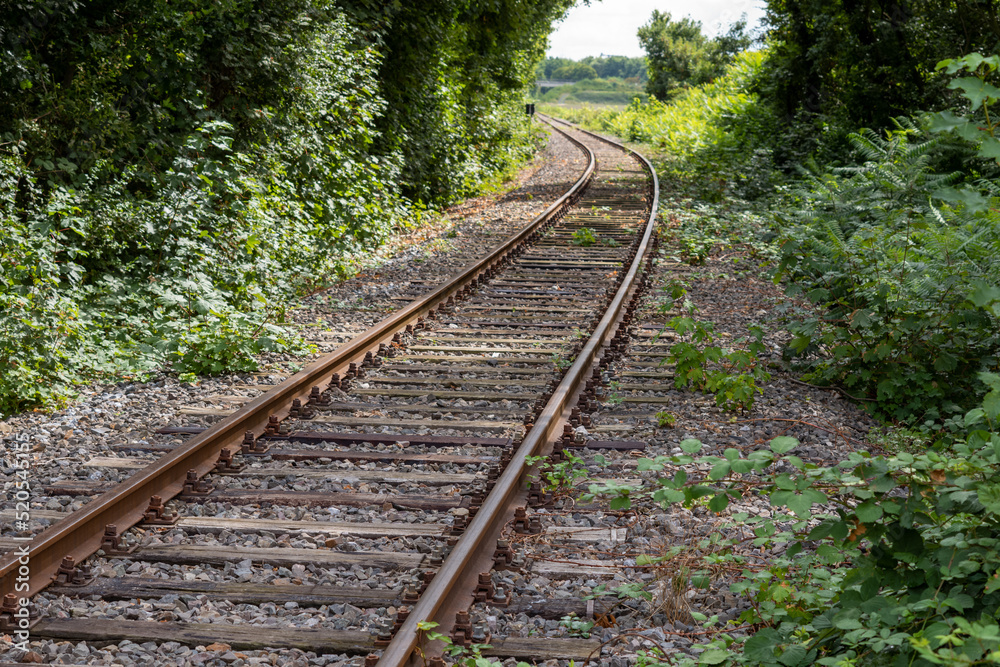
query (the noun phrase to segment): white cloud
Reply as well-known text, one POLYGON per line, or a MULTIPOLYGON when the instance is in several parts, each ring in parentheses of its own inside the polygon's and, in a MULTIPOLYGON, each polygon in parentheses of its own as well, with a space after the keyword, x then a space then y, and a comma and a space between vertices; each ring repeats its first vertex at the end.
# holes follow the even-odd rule
POLYGON ((648 21, 654 9, 669 12, 674 19, 689 16, 701 22, 706 34, 713 35, 726 28, 746 12, 751 28, 757 27, 764 14, 764 0, 739 0, 728 2, 721 0, 624 0, 594 0, 590 6, 579 5, 570 10, 566 18, 555 25, 550 40, 549 56, 578 59, 591 55, 621 55, 633 57, 645 55, 635 34, 639 27, 648 21))

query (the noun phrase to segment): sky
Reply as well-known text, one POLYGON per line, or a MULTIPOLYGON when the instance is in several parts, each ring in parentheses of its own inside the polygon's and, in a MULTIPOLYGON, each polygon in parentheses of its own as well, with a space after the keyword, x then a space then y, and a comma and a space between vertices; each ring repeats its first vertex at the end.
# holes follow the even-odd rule
POLYGON ((648 21, 654 9, 667 12, 676 20, 687 15, 701 22, 705 33, 710 36, 718 34, 746 12, 750 28, 758 27, 764 12, 765 0, 593 0, 589 7, 581 4, 571 9, 564 20, 555 24, 547 55, 554 57, 565 57, 577 60, 590 55, 619 55, 635 57, 644 55, 636 34, 638 28, 648 21))

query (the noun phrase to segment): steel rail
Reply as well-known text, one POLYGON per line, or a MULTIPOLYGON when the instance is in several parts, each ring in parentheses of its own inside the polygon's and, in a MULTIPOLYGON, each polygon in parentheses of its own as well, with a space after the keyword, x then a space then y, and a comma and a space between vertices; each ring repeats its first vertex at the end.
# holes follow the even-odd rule
POLYGON ((121 532, 141 521, 152 496, 160 496, 164 502, 181 493, 189 470, 195 470, 199 478, 213 470, 222 448, 239 449, 246 433, 262 435, 271 415, 285 417, 294 398, 305 402, 314 386, 324 387, 334 373, 345 371, 352 362, 360 362, 366 353, 376 351, 380 343, 388 343, 393 335, 477 280, 483 273, 496 267, 518 252, 540 227, 559 218, 578 197, 592 178, 596 165, 595 155, 580 142, 558 128, 553 128, 583 150, 589 162, 573 186, 520 231, 481 259, 469 264, 446 283, 391 315, 333 352, 319 359, 225 419, 159 459, 18 547, 0 557, 0 596, 14 592, 20 597, 30 597, 48 586, 56 575, 65 556, 72 556, 78 564, 100 548, 106 525, 115 524, 121 532))
MULTIPOLYGON (((624 307, 637 287, 643 261, 651 243, 658 208, 659 185, 655 170, 645 157, 621 144, 578 128, 574 128, 631 154, 639 160, 649 173, 652 181, 653 197, 645 231, 627 274, 598 325, 516 451, 477 513, 414 606, 377 662, 377 667, 404 667, 418 664, 416 650, 422 640, 419 622, 438 622, 438 631, 450 629, 453 619, 446 616, 458 608, 467 608, 473 594, 469 585, 479 573, 477 567, 485 553, 491 560, 496 542, 513 507, 512 502, 523 489, 529 470, 526 459, 537 455, 550 444, 562 423, 563 412, 572 405, 600 358, 600 354, 612 336, 622 316, 624 307)), ((546 116, 538 115, 556 129, 546 116)))

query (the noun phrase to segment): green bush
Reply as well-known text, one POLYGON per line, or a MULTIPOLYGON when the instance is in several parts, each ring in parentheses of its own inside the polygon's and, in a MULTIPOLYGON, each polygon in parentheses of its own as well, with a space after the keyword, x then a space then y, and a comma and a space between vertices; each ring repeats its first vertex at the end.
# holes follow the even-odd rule
MULTIPOLYGON (((835 467, 820 467, 802 461, 793 453, 798 441, 785 436, 773 439, 768 450, 753 451, 746 456, 732 447, 719 456, 695 457, 702 445, 694 439, 682 442, 683 455, 639 460, 638 470, 658 473, 668 467, 681 470, 655 480, 641 489, 592 484, 589 495, 608 497, 620 510, 645 504, 703 506, 718 514, 751 493, 769 500, 771 517, 732 514, 736 537, 728 538, 715 531, 699 545, 707 555, 700 563, 690 563, 692 584, 708 587, 715 571, 740 572, 728 589, 748 597, 753 605, 734 623, 754 629, 749 636, 737 637, 710 619, 704 624, 714 636, 697 658, 670 659, 651 650, 639 661, 639 665, 749 665, 769 667, 805 667, 809 665, 914 667, 996 664, 1000 657, 1000 626, 996 620, 1000 601, 1000 374, 983 374, 980 379, 989 389, 981 405, 954 420, 963 437, 939 441, 928 453, 883 456, 855 453, 835 467), (762 569, 757 563, 760 550, 776 553, 762 569), (708 473, 694 477, 685 471, 692 464, 708 473)), ((663 556, 643 556, 648 565, 669 560, 676 552, 663 556)))
POLYGON ((780 234, 781 258, 777 275, 788 279, 789 289, 817 306, 815 313, 799 315, 790 327, 794 337, 787 350, 808 370, 807 379, 841 385, 854 395, 874 400, 875 410, 894 419, 932 424, 966 409, 977 400, 983 389, 975 374, 996 366, 1000 347, 1000 277, 1000 218, 990 209, 970 213, 965 207, 934 203, 935 196, 958 176, 933 174, 927 164, 938 142, 909 124, 883 138, 870 130, 850 137, 865 162, 810 177, 796 194, 796 209, 790 213, 777 212, 776 224, 780 234))

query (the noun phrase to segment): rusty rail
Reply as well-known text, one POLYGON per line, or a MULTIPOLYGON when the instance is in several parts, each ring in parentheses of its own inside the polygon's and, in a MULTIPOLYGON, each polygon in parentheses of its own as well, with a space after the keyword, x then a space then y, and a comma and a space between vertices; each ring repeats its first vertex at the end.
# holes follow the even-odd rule
MULTIPOLYGON (((513 500, 522 492, 529 469, 525 459, 544 453, 563 421, 564 412, 573 405, 584 383, 598 363, 602 351, 613 335, 623 313, 623 308, 637 287, 643 261, 652 239, 658 207, 659 185, 655 170, 647 159, 633 150, 606 138, 575 127, 575 129, 614 146, 635 156, 649 172, 653 188, 651 209, 644 233, 628 271, 610 305, 583 349, 558 386, 531 430, 527 433, 480 509, 380 657, 376 667, 401 667, 418 664, 415 651, 421 639, 418 622, 431 621, 439 624, 438 631, 450 629, 455 611, 467 608, 472 596, 472 582, 482 570, 482 564, 492 559, 496 541, 513 509, 513 500)), ((546 116, 538 116, 554 127, 546 116)))
POLYGON ((593 153, 580 142, 559 129, 554 128, 583 150, 588 157, 587 167, 571 188, 523 229, 484 257, 470 264, 448 282, 381 321, 334 352, 321 358, 230 416, 133 475, 125 481, 26 542, 26 553, 16 549, 0 557, 0 595, 16 593, 21 597, 32 596, 50 584, 65 557, 72 556, 78 563, 100 549, 106 524, 114 524, 123 531, 141 521, 152 496, 160 496, 165 502, 181 492, 189 471, 194 470, 199 478, 213 470, 222 448, 238 449, 248 431, 257 436, 263 433, 270 416, 285 417, 294 398, 306 401, 313 387, 323 387, 334 373, 345 371, 352 362, 359 363, 367 352, 374 352, 381 343, 388 343, 392 336, 479 279, 485 273, 500 266, 516 255, 542 226, 558 219, 583 191, 593 175, 596 163, 593 153), (22 567, 27 567, 31 574, 24 577, 22 567))

